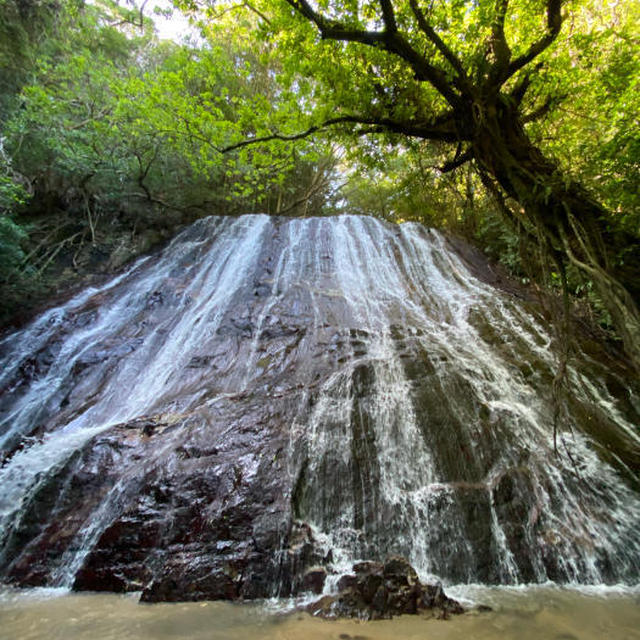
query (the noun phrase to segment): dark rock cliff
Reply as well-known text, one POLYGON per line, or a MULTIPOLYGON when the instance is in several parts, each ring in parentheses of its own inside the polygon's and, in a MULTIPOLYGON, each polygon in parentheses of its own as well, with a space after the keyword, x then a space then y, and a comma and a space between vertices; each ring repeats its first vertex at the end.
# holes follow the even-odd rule
POLYGON ((477 280, 441 237, 416 225, 391 226, 368 218, 285 220, 250 215, 239 219, 203 219, 185 231, 161 255, 142 261, 108 284, 82 293, 0 342, 0 445, 4 462, 0 472, 0 570, 3 580, 18 585, 68 585, 78 589, 143 592, 143 601, 254 598, 318 591, 319 577, 348 574, 355 560, 380 560, 393 553, 407 557, 419 572, 452 581, 518 582, 531 581, 634 582, 640 577, 640 502, 636 488, 640 456, 638 391, 624 376, 624 369, 587 351, 571 367, 554 447, 552 386, 556 370, 553 343, 542 322, 516 298, 477 280))

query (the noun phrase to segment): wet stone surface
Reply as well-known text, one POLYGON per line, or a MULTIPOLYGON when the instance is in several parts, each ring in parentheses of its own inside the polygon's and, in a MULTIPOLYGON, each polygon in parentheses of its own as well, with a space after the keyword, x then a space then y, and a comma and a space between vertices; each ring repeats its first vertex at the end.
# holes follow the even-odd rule
POLYGON ((403 558, 421 572, 456 582, 637 582, 640 578, 639 391, 626 369, 592 346, 569 370, 573 386, 559 430, 561 452, 554 451, 553 408, 549 392, 556 362, 550 338, 540 315, 531 315, 507 286, 499 293, 477 254, 460 260, 441 236, 416 225, 393 226, 367 218, 273 220, 260 215, 202 221, 187 229, 161 254, 134 267, 103 287, 85 291, 17 333, 0 337, 0 580, 19 586, 61 586, 100 591, 142 591, 144 601, 244 599, 326 593, 328 581, 356 563, 317 612, 323 615, 388 616, 431 604, 447 615, 449 605, 429 585, 420 585, 407 564, 396 576, 382 560, 389 553, 403 558))
POLYGON ((446 596, 441 585, 429 585, 421 583, 415 571, 405 558, 398 556, 392 556, 383 563, 371 562, 362 562, 353 566, 353 574, 344 575, 338 582, 338 590, 336 594, 326 595, 305 607, 306 611, 316 616, 332 619, 339 618, 356 618, 366 620, 388 619, 403 614, 427 614, 444 620, 451 615, 464 613, 464 608, 456 601, 446 596))

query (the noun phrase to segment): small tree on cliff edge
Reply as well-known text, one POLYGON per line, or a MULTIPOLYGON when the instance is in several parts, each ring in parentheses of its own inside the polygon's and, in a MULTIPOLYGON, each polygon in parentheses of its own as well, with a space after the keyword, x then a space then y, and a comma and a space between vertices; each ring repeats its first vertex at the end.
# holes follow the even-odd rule
POLYGON ((634 296, 634 271, 617 269, 615 258, 623 247, 633 259, 638 257, 638 236, 623 233, 615 224, 615 216, 591 197, 579 183, 566 177, 532 140, 525 127, 554 108, 554 95, 532 99, 530 89, 545 68, 561 78, 562 71, 552 56, 566 17, 579 10, 586 0, 471 0, 259 0, 229 4, 213 0, 209 4, 218 16, 242 7, 257 17, 260 33, 280 47, 299 101, 312 115, 314 126, 288 135, 282 131, 233 145, 229 149, 264 140, 298 138, 328 126, 346 127, 357 135, 384 132, 452 144, 452 157, 441 169, 448 172, 473 159, 486 187, 504 204, 506 197, 519 204, 517 208, 502 206, 503 213, 544 252, 566 285, 565 271, 569 263, 593 283, 632 361, 640 368, 640 317, 634 296))

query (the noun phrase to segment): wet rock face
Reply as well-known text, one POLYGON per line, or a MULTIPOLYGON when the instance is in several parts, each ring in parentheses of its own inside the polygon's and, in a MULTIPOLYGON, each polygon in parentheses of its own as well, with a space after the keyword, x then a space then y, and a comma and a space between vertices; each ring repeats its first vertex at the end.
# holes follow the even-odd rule
POLYGON ((403 564, 373 565, 389 552, 408 559, 417 570, 451 581, 637 581, 640 577, 640 503, 635 486, 640 462, 638 392, 620 370, 592 353, 579 369, 569 369, 576 389, 567 403, 569 422, 559 437, 571 456, 553 453, 552 407, 547 393, 554 375, 554 357, 545 328, 513 299, 478 281, 438 235, 415 225, 394 226, 364 218, 285 220, 251 217, 202 220, 185 231, 163 254, 141 262, 101 289, 87 291, 36 320, 29 328, 0 339, 0 578, 17 585, 65 585, 80 589, 142 592, 144 601, 254 598, 326 592, 327 581, 361 560, 340 582, 341 595, 325 603, 330 610, 383 616, 422 606, 437 597, 403 564))
MULTIPOLYGON (((116 426, 87 444, 80 455, 48 482, 56 498, 45 501, 44 495, 37 496, 37 523, 27 529, 19 527, 9 539, 5 555, 17 557, 9 564, 7 578, 16 584, 35 585, 70 579, 76 590, 143 591, 143 601, 256 598, 271 594, 278 581, 283 580, 283 595, 289 595, 295 562, 302 568, 314 558, 302 543, 279 562, 274 553, 290 539, 295 543, 281 465, 282 440, 279 429, 261 429, 267 412, 272 426, 278 425, 277 416, 256 406, 253 412, 245 402, 243 413, 231 420, 239 432, 232 442, 221 442, 210 417, 199 414, 167 420, 151 417, 116 426)), ((235 413, 230 406, 227 417, 235 413)))
POLYGON ((458 603, 445 595, 441 585, 426 585, 421 583, 416 572, 406 559, 399 556, 392 556, 383 563, 371 562, 363 562, 353 565, 353 574, 344 575, 338 583, 338 593, 327 595, 306 607, 307 611, 313 615, 328 618, 356 618, 366 620, 387 619, 404 614, 428 614, 443 619, 452 614, 461 614, 465 609, 458 603))

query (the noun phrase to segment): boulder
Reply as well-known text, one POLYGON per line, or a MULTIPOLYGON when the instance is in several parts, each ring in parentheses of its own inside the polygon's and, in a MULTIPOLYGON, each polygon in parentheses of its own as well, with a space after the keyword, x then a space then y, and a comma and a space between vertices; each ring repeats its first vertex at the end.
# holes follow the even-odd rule
POLYGON ((343 576, 338 582, 338 593, 324 596, 306 607, 306 611, 315 616, 326 618, 356 618, 365 620, 388 619, 401 614, 427 614, 444 620, 452 614, 461 614, 465 609, 456 601, 446 596, 440 584, 422 584, 415 570, 405 558, 398 556, 390 556, 385 563, 367 562, 359 563, 353 566, 353 575, 343 576))

